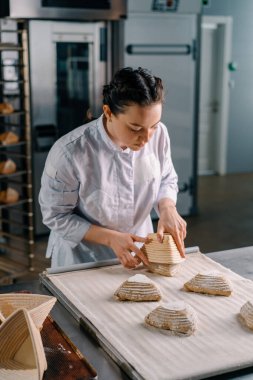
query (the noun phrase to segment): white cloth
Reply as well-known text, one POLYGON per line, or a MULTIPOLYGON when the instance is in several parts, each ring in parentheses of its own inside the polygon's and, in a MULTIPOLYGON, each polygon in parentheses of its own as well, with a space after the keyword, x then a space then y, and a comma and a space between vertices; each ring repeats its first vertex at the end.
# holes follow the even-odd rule
POLYGON ((48 226, 51 230, 47 251, 47 257, 52 257, 52 267, 115 257, 112 250, 102 245, 85 242, 83 238, 92 223, 111 229, 124 232, 130 232, 145 237, 148 233, 153 231, 150 215, 151 209, 156 206, 160 199, 169 198, 176 202, 177 196, 177 176, 171 159, 170 142, 167 129, 163 124, 159 123, 157 130, 149 142, 140 151, 133 151, 128 148, 123 150, 112 141, 104 129, 102 115, 99 119, 95 120, 72 131, 58 140, 49 152, 42 177, 42 182, 39 197, 44 224, 48 226))
MULTIPOLYGON (((252 281, 244 279, 233 272, 199 253, 186 254, 186 260, 181 266, 176 276, 170 278, 152 273, 148 273, 145 269, 127 270, 120 265, 106 266, 101 268, 49 275, 50 286, 71 308, 74 315, 88 325, 101 343, 102 347, 114 353, 113 358, 122 368, 127 369, 135 375, 130 377, 134 379, 157 380, 176 380, 205 379, 223 373, 223 379, 252 380, 252 368, 249 375, 235 374, 231 375, 227 373, 235 370, 253 366, 253 336, 251 331, 241 325, 238 319, 238 314, 242 305, 248 300, 252 300, 253 288, 252 281), (145 316, 158 306, 173 301, 182 301, 192 306, 197 314, 198 318, 196 333, 188 337, 171 336, 154 328, 145 328, 144 323, 145 316), (158 302, 123 302, 115 301, 113 294, 123 282, 136 273, 144 274, 156 283, 162 294, 162 300, 158 302), (219 271, 232 283, 233 293, 230 297, 218 296, 209 296, 192 292, 182 291, 183 285, 195 275, 206 271, 219 271)), ((238 252, 237 258, 238 267, 243 259, 243 253, 238 252)), ((230 256, 229 251, 223 251, 219 257, 225 257, 230 256)))

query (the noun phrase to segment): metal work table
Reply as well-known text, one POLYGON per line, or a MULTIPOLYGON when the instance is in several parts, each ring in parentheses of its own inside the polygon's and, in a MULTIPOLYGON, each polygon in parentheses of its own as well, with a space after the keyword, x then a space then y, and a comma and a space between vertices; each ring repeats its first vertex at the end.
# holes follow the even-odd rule
MULTIPOLYGON (((129 377, 121 371, 121 370, 105 352, 99 346, 97 342, 85 331, 80 327, 78 323, 58 301, 50 314, 65 333, 80 350, 87 359, 95 368, 98 374, 98 380, 129 380, 129 377)), ((207 256, 232 270, 242 276, 249 279, 253 280, 253 247, 249 247, 236 249, 211 253, 207 254, 207 256)), ((33 282, 0 287, 0 293, 4 293, 21 290, 27 290, 36 293, 49 294, 48 290, 37 281, 33 282)), ((232 379, 253 380, 253 367, 250 368, 209 378, 210 379, 232 379)))

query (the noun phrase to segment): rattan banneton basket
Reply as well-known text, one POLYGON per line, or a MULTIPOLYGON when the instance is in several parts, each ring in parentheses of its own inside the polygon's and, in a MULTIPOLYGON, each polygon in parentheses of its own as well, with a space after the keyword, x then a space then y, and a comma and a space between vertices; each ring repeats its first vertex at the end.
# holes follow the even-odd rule
POLYGON ((33 294, 15 293, 11 294, 7 293, 5 294, 0 294, 0 324, 14 312, 19 309, 23 308, 29 311, 29 313, 34 323, 37 328, 41 329, 44 321, 57 300, 55 297, 43 295, 33 294))
POLYGON ((149 266, 147 266, 148 270, 157 274, 165 276, 174 276, 184 259, 181 257, 175 242, 171 234, 167 233, 164 233, 163 243, 158 242, 157 235, 156 233, 152 233, 148 235, 149 241, 141 247, 141 251, 145 254, 149 261, 149 266))
POLYGON ((10 315, 0 327, 0 380, 42 380, 43 374, 47 368, 47 364, 44 351, 40 333, 36 327, 29 313, 26 309, 19 309, 10 315))

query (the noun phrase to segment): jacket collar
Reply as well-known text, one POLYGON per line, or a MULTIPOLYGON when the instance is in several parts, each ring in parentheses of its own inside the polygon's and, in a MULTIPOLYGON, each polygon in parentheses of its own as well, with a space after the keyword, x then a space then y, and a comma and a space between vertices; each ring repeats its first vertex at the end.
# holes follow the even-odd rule
POLYGON ((103 140, 110 149, 114 151, 118 151, 119 152, 128 154, 132 152, 133 151, 129 148, 123 149, 120 147, 115 143, 112 140, 107 133, 104 126, 103 122, 104 114, 102 114, 97 120, 97 126, 103 140))

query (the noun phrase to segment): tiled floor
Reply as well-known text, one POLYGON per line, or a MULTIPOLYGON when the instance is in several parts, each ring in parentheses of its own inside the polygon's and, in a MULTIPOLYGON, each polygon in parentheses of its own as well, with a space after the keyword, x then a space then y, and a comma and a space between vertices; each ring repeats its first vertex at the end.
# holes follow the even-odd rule
MULTIPOLYGON (((188 225, 188 232, 186 240, 186 246, 199 246, 201 251, 205 253, 253 245, 253 174, 228 175, 223 177, 217 176, 200 177, 198 187, 198 215, 185 218, 188 225)), ((42 272, 45 268, 50 266, 49 260, 44 259, 47 241, 47 237, 43 237, 36 240, 36 248, 35 271, 17 281, 23 281, 38 278, 38 273, 42 272)))
POLYGON ((253 245, 253 173, 249 174, 243 174, 223 176, 200 177, 199 184, 199 190, 198 205, 199 211, 197 216, 185 218, 188 224, 188 232, 186 240, 186 246, 193 246, 198 245, 203 253, 211 252, 229 249, 249 246, 253 245))

